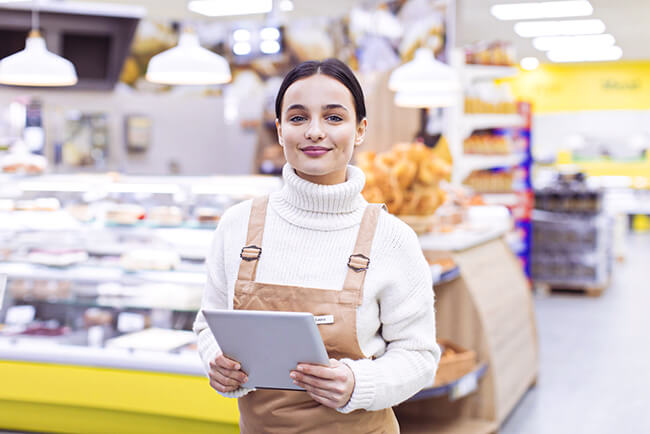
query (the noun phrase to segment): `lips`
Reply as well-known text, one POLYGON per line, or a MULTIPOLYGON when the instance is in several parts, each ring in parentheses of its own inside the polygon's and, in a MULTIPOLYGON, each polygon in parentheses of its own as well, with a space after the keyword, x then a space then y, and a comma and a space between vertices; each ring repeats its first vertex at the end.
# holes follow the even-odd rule
POLYGON ((323 155, 332 149, 324 147, 318 146, 306 146, 308 147, 301 148, 301 151, 307 155, 313 157, 315 157, 323 155))

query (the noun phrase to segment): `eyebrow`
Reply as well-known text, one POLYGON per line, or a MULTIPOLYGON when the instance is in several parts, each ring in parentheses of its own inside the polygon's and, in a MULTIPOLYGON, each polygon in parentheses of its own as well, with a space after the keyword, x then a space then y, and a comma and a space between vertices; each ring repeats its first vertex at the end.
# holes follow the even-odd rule
MULTIPOLYGON (((340 104, 329 104, 322 107, 322 109, 326 110, 330 110, 339 108, 348 111, 348 109, 342 105, 340 104)), ((307 108, 304 105, 298 104, 291 104, 287 109, 287 111, 296 110, 305 110, 306 112, 307 108)))

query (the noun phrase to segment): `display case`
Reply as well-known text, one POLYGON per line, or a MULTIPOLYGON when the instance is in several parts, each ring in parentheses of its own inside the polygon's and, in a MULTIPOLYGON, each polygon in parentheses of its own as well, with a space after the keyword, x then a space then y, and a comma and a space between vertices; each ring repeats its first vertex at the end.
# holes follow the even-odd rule
MULTIPOLYGON (((0 410, 3 414, 2 429, 60 432, 83 431, 133 432, 237 432, 238 415, 236 401, 219 396, 208 387, 190 328, 200 304, 205 277, 203 261, 221 211, 234 202, 280 189, 281 179, 272 177, 140 177, 107 174, 83 175, 2 176, 0 186, 0 274, 8 275, 8 287, 0 313, 0 359, 4 365, 0 373, 0 410), (37 413, 46 417, 32 418, 37 413)), ((446 339, 458 357, 446 359, 444 379, 423 390, 396 410, 404 432, 416 432, 421 428, 435 432, 493 432, 536 375, 536 347, 529 296, 519 270, 501 238, 510 225, 484 224, 475 231, 422 235, 421 242, 434 276, 439 337, 446 339), (517 369, 508 373, 504 368, 507 359, 515 356, 517 369), (509 295, 498 306, 490 301, 498 293, 503 296, 505 287, 509 295), (439 417, 446 407, 451 411, 444 417, 428 418, 427 413, 432 406, 439 417), (504 321, 504 312, 519 311, 514 323, 504 321), (503 324, 505 332, 495 334, 503 324), (456 266, 447 266, 450 257, 456 266), (512 337, 511 345, 501 344, 512 337)))

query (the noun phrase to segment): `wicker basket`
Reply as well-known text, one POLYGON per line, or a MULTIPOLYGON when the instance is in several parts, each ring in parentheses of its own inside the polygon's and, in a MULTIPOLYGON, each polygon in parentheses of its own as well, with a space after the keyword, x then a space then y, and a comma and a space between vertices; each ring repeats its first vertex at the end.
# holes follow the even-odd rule
POLYGON ((477 357, 476 352, 472 350, 468 350, 457 345, 452 342, 442 339, 438 339, 438 344, 452 349, 457 353, 452 356, 446 357, 440 360, 434 383, 434 387, 450 383, 471 372, 477 366, 477 357))
POLYGON ((418 234, 422 234, 426 233, 431 232, 435 222, 435 218, 433 214, 425 216, 409 215, 397 215, 398 219, 399 218, 407 224, 418 234))

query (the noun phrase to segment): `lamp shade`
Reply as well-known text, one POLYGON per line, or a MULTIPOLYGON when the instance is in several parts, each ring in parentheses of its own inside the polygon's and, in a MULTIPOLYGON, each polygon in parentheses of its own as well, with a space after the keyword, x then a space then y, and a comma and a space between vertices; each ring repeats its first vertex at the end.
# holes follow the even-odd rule
POLYGON ((26 41, 25 49, 0 60, 0 84, 22 86, 71 86, 77 83, 78 79, 74 65, 66 59, 48 51, 44 40, 38 31, 31 31, 26 41))
POLYGON ((181 85, 204 84, 217 84, 229 82, 231 78, 230 68, 226 59, 200 46, 196 33, 186 31, 181 35, 177 46, 156 55, 149 62, 146 74, 146 79, 151 82, 163 84, 181 85))
POLYGON ((460 81, 455 70, 451 67, 435 59, 431 50, 423 48, 419 48, 416 52, 413 60, 395 69, 391 74, 388 85, 390 90, 396 91, 417 92, 459 92, 461 88, 460 81))

